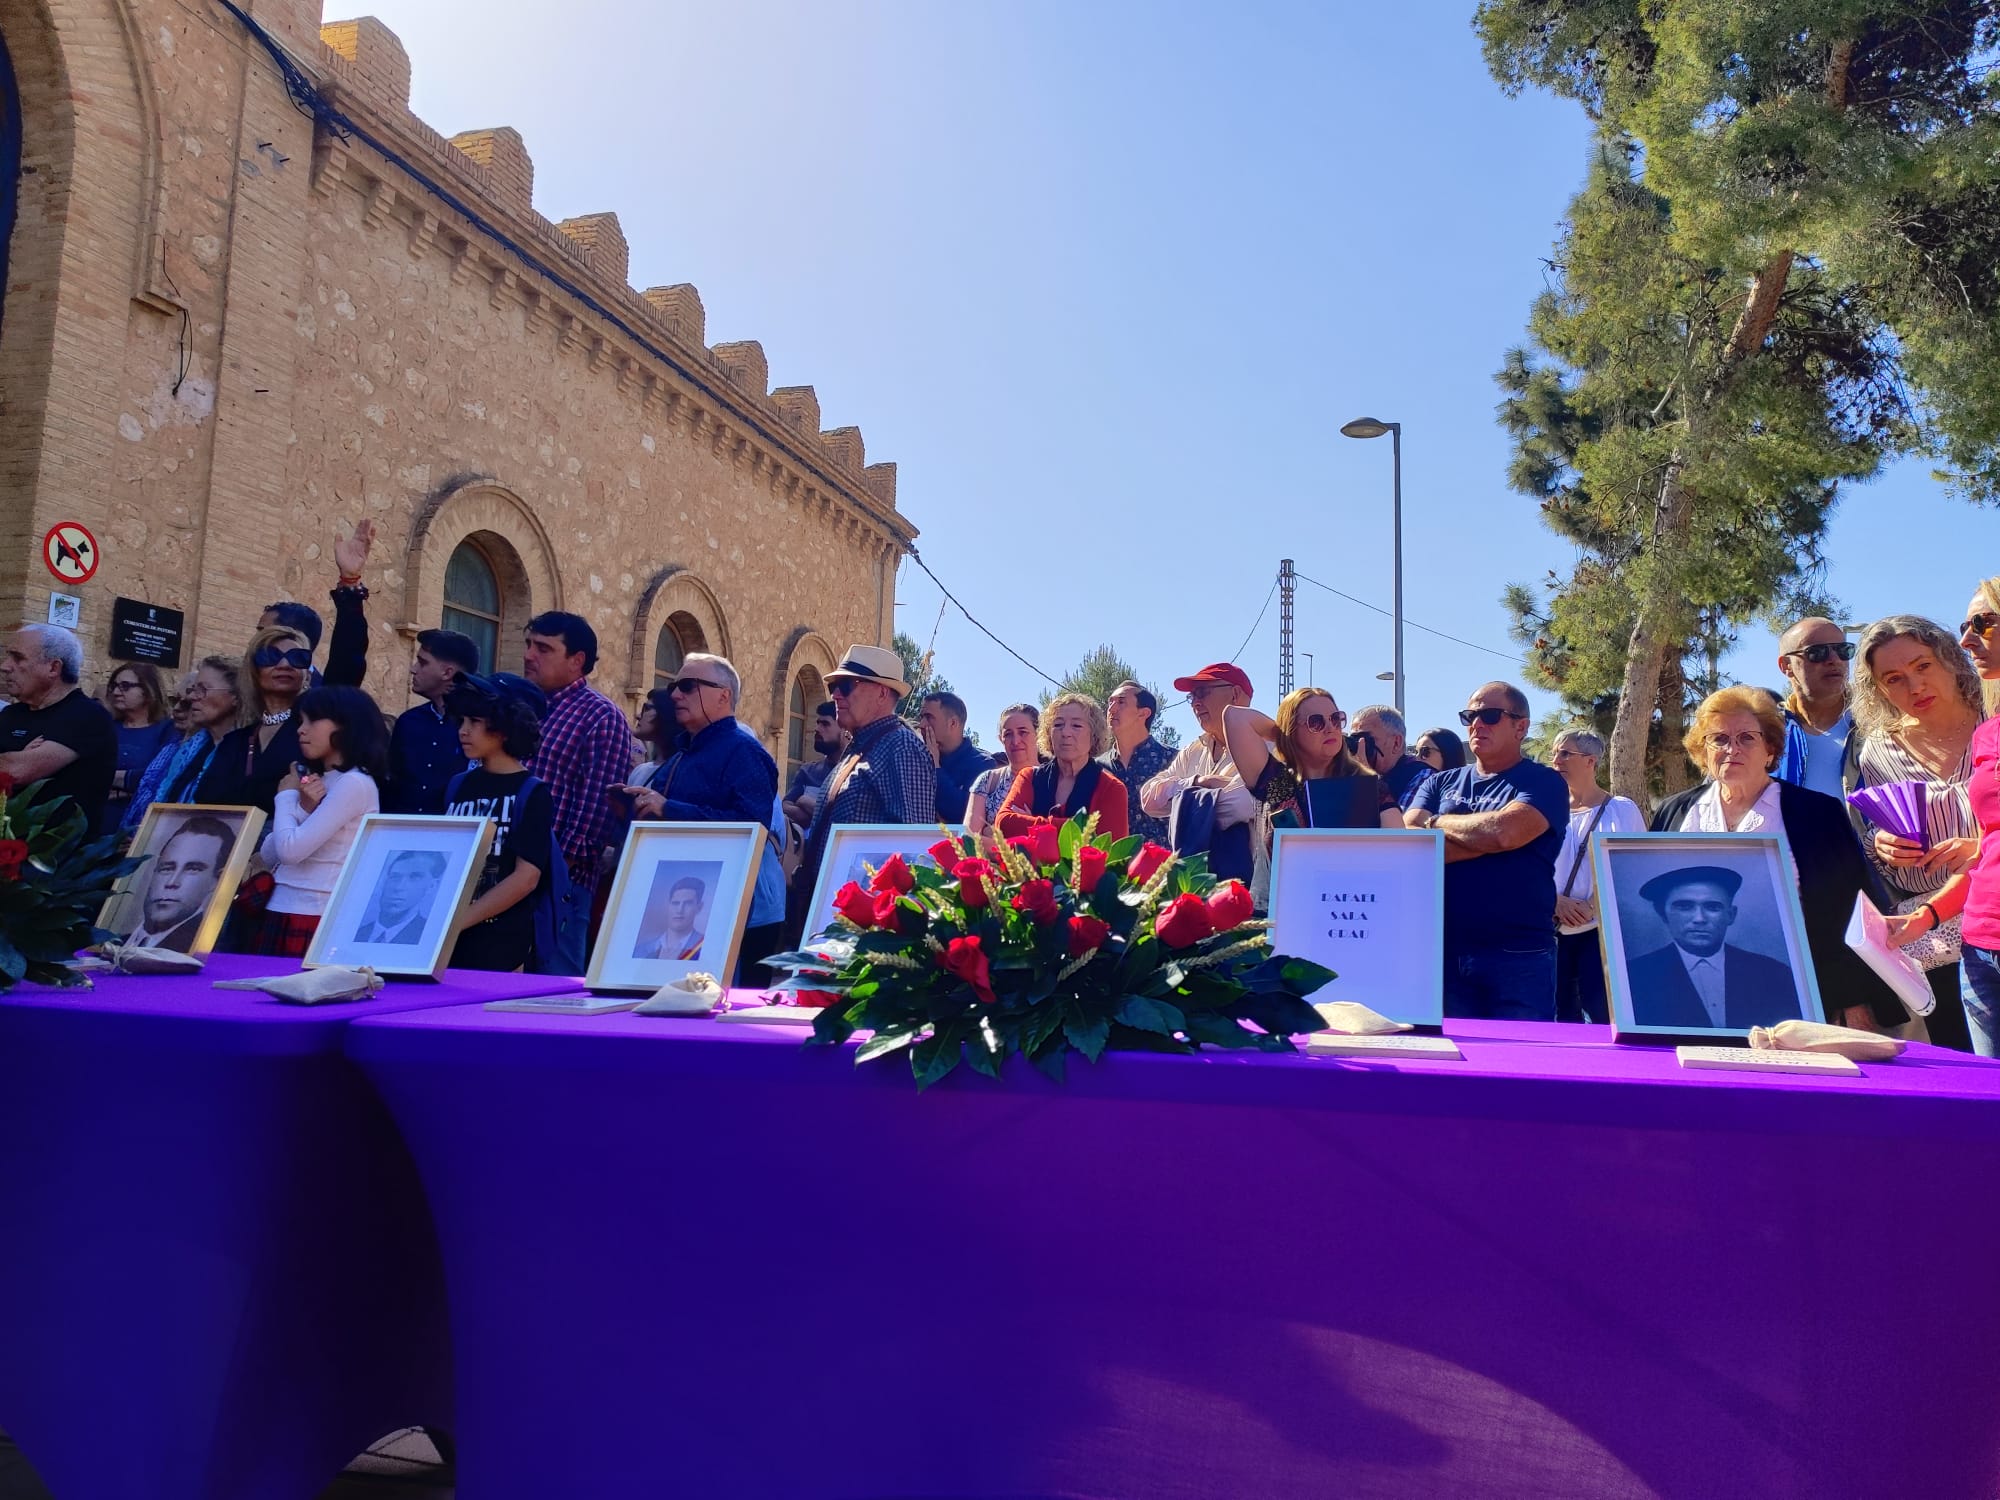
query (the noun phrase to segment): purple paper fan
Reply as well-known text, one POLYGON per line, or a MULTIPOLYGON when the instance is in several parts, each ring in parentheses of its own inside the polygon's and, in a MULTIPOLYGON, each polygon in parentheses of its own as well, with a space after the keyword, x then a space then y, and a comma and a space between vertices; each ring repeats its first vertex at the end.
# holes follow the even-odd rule
POLYGON ((1915 842, 1925 849, 1929 848, 1927 811, 1928 789, 1924 782, 1904 781, 1857 789, 1846 799, 1859 809, 1869 821, 1895 836, 1915 842))

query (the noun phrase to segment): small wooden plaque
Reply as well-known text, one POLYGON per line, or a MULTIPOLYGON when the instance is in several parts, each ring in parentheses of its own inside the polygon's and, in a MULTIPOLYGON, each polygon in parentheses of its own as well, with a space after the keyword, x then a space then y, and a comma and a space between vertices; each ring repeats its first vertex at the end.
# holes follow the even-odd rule
POLYGON ((721 1022, 769 1024, 810 1027, 821 1010, 815 1007, 768 1005, 720 1012, 715 1018, 721 1022))
POLYGON ((601 996, 587 992, 543 997, 528 997, 486 1003, 482 1008, 493 1011, 552 1014, 599 1015, 629 1010, 641 1003, 638 997, 601 996))
POLYGON ((1753 1049, 1736 1047, 1682 1045, 1675 1049, 1682 1068, 1766 1072, 1797 1073, 1843 1076, 1861 1076, 1861 1070, 1853 1060, 1837 1054, 1753 1049))
POLYGON ((1314 1033, 1307 1039, 1307 1052, 1312 1055, 1341 1056, 1373 1055, 1425 1060, 1462 1060, 1463 1054, 1453 1040, 1444 1036, 1401 1033, 1358 1035, 1339 1033, 1314 1033))

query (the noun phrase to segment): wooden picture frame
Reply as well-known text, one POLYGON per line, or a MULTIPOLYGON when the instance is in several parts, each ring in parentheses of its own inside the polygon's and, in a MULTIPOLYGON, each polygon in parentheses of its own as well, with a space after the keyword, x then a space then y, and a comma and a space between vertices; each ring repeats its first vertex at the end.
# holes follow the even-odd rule
POLYGON ((769 829, 758 823, 639 822, 632 825, 614 876, 601 927, 584 978, 592 992, 648 993, 696 971, 708 973, 725 987, 732 985, 769 829))
POLYGON ((488 817, 376 814, 363 818, 303 962, 305 966, 366 966, 385 976, 435 979, 447 966, 495 834, 495 821, 488 817))
POLYGON ((96 924, 119 940, 201 956, 211 953, 228 915, 231 903, 253 857, 266 822, 265 812, 255 807, 154 802, 143 815, 128 852, 146 863, 118 881, 100 911, 96 924), (182 838, 169 867, 168 845, 182 838), (162 908, 149 916, 156 892, 162 908), (195 893, 187 886, 212 880, 195 893))
POLYGON ((1356 1001, 1385 1016, 1424 1031, 1440 1031, 1444 1018, 1444 835, 1436 829, 1280 829, 1273 834, 1269 907, 1273 952, 1309 959, 1334 971, 1336 977, 1313 996, 1315 1002, 1356 1001))
POLYGON ((867 885, 866 868, 880 866, 892 854, 901 854, 906 864, 936 867, 928 849, 947 838, 964 839, 963 824, 941 825, 935 823, 920 825, 860 824, 838 825, 831 830, 806 916, 801 941, 808 942, 832 929, 834 915, 833 902, 848 880, 867 885))

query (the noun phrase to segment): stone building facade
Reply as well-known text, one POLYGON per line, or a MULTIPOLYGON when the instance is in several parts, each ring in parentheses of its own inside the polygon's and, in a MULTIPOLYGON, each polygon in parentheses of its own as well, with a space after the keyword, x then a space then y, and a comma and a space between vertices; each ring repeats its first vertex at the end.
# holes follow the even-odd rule
POLYGON ((409 113, 410 61, 395 36, 373 19, 322 24, 321 0, 236 0, 239 7, 354 131, 300 108, 268 46, 221 0, 0 0, 0 169, 13 196, 0 307, 0 618, 44 619, 54 590, 79 596, 93 674, 108 664, 112 602, 121 597, 186 612, 184 657, 241 649, 263 604, 286 596, 325 606, 333 536, 361 516, 375 519, 369 685, 388 709, 404 707, 410 638, 439 622, 464 627, 516 671, 521 627, 534 611, 561 607, 589 618, 603 643, 595 684, 630 707, 693 648, 725 653, 744 676, 743 718, 786 761, 840 648, 891 638, 895 563, 916 532, 897 511, 895 465, 867 463, 857 428, 823 431, 812 387, 771 388, 757 342, 708 344, 696 288, 627 286, 627 245, 613 212, 551 224, 532 208, 533 166, 520 135, 504 126, 443 138, 409 113), (43 536, 60 522, 78 522, 98 539, 101 559, 87 583, 60 585, 43 564, 43 536))

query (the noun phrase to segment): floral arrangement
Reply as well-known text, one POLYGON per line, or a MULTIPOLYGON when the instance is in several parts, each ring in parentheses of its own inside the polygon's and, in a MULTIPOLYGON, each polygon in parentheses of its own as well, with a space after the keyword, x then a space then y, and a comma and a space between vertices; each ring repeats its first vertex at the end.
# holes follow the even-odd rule
POLYGON ((949 835, 929 850, 934 866, 891 856, 863 886, 851 881, 837 893, 835 929, 799 951, 767 961, 790 975, 775 988, 799 991, 801 1003, 821 1005, 811 1044, 832 1045, 868 1028, 857 1063, 906 1050, 919 1089, 935 1084, 961 1063, 996 1079, 1007 1056, 1018 1052, 1059 1082, 1071 1049, 1095 1062, 1107 1048, 1192 1052, 1204 1045, 1291 1052, 1293 1035, 1324 1029, 1324 1020, 1305 998, 1335 976, 1319 964, 1270 954, 1269 922, 1254 919, 1253 899, 1240 881, 1216 881, 1202 856, 1183 858, 1143 840, 1099 838, 1094 815, 984 846, 949 835))
POLYGON ((123 858, 113 835, 90 840, 87 819, 68 797, 46 795, 46 783, 36 783, 17 793, 12 776, 0 772, 0 993, 22 980, 62 987, 85 986, 89 981, 68 966, 76 951, 111 936, 95 927, 95 919, 118 878, 137 868, 141 861, 123 858))

